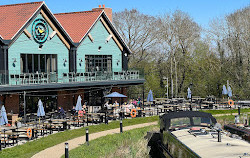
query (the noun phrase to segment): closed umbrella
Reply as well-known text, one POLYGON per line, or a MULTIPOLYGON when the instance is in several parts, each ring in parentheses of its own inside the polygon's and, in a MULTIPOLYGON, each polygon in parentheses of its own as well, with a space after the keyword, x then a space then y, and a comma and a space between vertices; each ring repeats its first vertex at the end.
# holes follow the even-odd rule
POLYGON ((4 105, 2 105, 1 112, 0 125, 4 125, 8 123, 8 121, 6 111, 4 105))
POLYGON ((230 97, 232 97, 232 90, 230 86, 228 86, 228 90, 227 90, 229 98, 230 97))
POLYGON ((82 110, 82 106, 81 103, 82 100, 79 94, 77 101, 77 103, 75 109, 77 111, 78 111, 82 110))
POLYGON ((40 100, 42 99, 39 99, 38 104, 37 116, 40 117, 45 116, 45 113, 42 101, 40 100))
POLYGON ((227 89, 225 85, 223 85, 222 95, 223 93, 223 95, 227 95, 228 93, 227 89))
POLYGON ((190 99, 191 99, 191 94, 192 96, 191 91, 191 90, 188 86, 187 94, 187 98, 190 99))
POLYGON ((148 94, 147 101, 148 102, 153 102, 153 94, 151 90, 150 90, 148 94))
MULTIPOLYGON (((40 117, 45 116, 45 113, 42 101, 40 100, 42 99, 39 99, 38 104, 37 116, 39 117, 39 122, 40 124, 40 117)), ((39 126, 40 126, 41 125, 39 125, 39 126)))
MULTIPOLYGON (((147 101, 148 102, 153 102, 153 94, 151 90, 150 90, 148 94, 147 101)), ((151 109, 151 105, 150 103, 150 107, 151 109)))

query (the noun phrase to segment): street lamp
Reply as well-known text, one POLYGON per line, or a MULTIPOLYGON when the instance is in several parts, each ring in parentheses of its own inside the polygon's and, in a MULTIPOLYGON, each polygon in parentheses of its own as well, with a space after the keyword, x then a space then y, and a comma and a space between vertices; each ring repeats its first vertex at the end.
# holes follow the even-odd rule
POLYGON ((167 88, 167 93, 166 94, 168 99, 168 78, 164 76, 163 78, 164 79, 162 80, 167 82, 165 86, 166 90, 167 88))
POLYGON ((190 107, 190 111, 192 111, 192 89, 193 83, 191 82, 189 86, 191 93, 191 100, 190 107))

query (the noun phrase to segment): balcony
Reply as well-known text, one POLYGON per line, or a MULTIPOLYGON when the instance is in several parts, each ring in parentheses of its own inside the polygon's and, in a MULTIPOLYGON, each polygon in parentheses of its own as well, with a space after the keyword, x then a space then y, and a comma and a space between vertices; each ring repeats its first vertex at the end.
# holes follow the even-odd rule
POLYGON ((27 86, 26 85, 46 84, 67 83, 81 83, 85 82, 104 81, 124 81, 135 80, 144 79, 143 71, 135 70, 118 71, 106 72, 100 72, 102 71, 94 72, 83 72, 79 73, 71 72, 63 72, 66 70, 58 70, 57 72, 41 73, 21 73, 14 72, 4 73, 0 73, 0 85, 6 85, 10 86, 21 85, 27 86))

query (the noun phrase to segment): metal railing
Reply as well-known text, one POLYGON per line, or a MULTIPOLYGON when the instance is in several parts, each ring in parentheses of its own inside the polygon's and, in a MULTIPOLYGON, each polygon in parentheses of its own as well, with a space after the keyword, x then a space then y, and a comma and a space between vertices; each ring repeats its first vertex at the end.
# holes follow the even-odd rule
POLYGON ((0 71, 0 85, 19 85, 38 84, 59 83, 84 82, 95 81, 119 80, 132 80, 143 79, 144 77, 143 73, 142 73, 138 70, 133 70, 111 71, 107 71, 85 72, 81 71, 77 72, 65 72, 65 70, 59 70, 56 72, 47 72, 49 73, 44 72, 38 73, 40 72, 34 73, 19 73, 15 72, 1 73, 0 71))

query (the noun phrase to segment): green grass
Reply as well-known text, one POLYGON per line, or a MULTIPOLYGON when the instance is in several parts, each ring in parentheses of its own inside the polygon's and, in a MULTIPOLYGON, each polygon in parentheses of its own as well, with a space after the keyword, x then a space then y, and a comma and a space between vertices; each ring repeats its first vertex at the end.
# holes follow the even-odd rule
MULTIPOLYGON (((85 135, 85 131, 86 127, 82 128, 73 130, 69 130, 51 135, 48 136, 31 142, 28 142, 22 145, 20 145, 0 151, 0 157, 3 158, 14 158, 12 157, 19 158, 26 158, 30 157, 39 152, 45 149, 71 139, 85 135)), ((110 122, 108 125, 104 124, 97 125, 93 126, 89 126, 89 133, 94 133, 111 129, 119 128, 120 121, 115 121, 114 122, 110 122)), ((153 117, 137 118, 123 120, 123 126, 127 126, 132 125, 144 123, 158 121, 160 117, 156 116, 151 116, 153 117)))
MULTIPOLYGON (((72 150, 70 150, 69 155, 70 158, 89 158, 110 157, 141 157, 147 154, 147 142, 142 138, 146 135, 147 131, 149 131, 156 127, 157 126, 149 126, 143 128, 135 129, 119 134, 108 135, 103 137, 98 138, 89 142, 89 147, 85 144, 82 145, 72 150), (141 150, 139 149, 144 148, 144 150, 139 151, 141 150), (142 143, 138 142, 141 141, 142 143)), ((66 156, 62 156, 62 158, 64 157, 66 156)))
MULTIPOLYGON (((211 113, 212 115, 219 114, 227 114, 238 113, 238 109, 233 109, 231 110, 200 110, 203 112, 211 113)), ((250 112, 250 108, 246 109, 241 109, 241 113, 250 112)))

